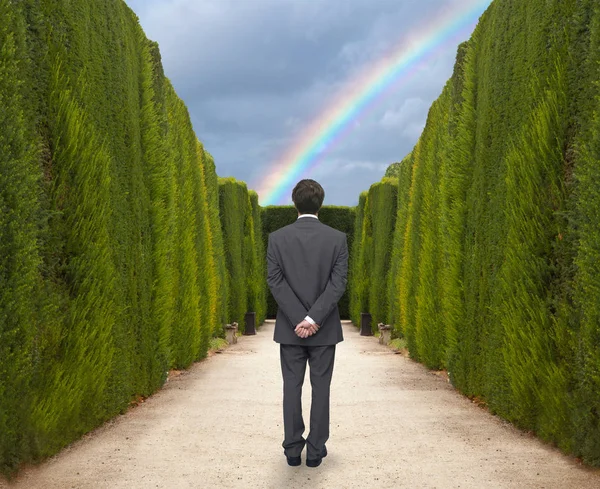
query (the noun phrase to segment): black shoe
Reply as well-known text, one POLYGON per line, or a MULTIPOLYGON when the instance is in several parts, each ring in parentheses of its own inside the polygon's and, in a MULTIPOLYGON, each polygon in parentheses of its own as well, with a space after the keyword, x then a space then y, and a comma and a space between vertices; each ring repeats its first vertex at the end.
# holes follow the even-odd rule
POLYGON ((310 467, 316 467, 320 465, 322 461, 322 457, 323 458, 327 456, 327 451, 325 446, 324 446, 320 457, 316 459, 307 459, 306 461, 306 465, 310 467))
POLYGON ((301 456, 295 457, 287 457, 286 455, 288 465, 293 466, 297 466, 301 465, 301 456))

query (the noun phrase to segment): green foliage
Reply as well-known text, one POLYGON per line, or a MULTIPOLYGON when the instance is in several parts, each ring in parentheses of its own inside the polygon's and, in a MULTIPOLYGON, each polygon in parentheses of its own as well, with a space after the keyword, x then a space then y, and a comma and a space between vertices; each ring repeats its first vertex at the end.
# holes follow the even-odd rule
POLYGON ((384 177, 393 178, 399 178, 401 173, 401 167, 412 164, 412 153, 410 153, 400 162, 396 162, 391 164, 386 170, 384 177))
POLYGON ((103 144, 97 139, 86 115, 77 102, 71 91, 64 89, 65 83, 58 64, 52 74, 49 108, 53 115, 49 128, 52 135, 53 195, 56 214, 51 225, 63 235, 62 253, 64 281, 68 288, 68 304, 60 322, 60 344, 45 347, 56 347, 61 354, 41 373, 45 380, 40 397, 34 405, 32 420, 41 442, 53 447, 52 438, 58 432, 67 439, 71 439, 92 428, 103 415, 103 404, 109 385, 110 369, 115 353, 112 334, 116 318, 115 301, 116 286, 114 265, 111 256, 109 231, 110 209, 110 173, 111 159, 103 144))
POLYGON ((354 238, 350 247, 348 281, 349 309, 350 314, 350 318, 355 325, 360 325, 361 317, 361 313, 368 312, 368 296, 366 287, 370 270, 365 261, 366 258, 363 244, 366 238, 364 222, 365 222, 365 214, 368 192, 364 191, 359 196, 359 201, 355 211, 354 238))
POLYGON ((393 242, 393 231, 396 217, 398 184, 396 179, 383 177, 382 181, 371 186, 367 197, 368 203, 367 232, 372 232, 368 240, 373 244, 365 247, 365 253, 370 255, 370 262, 369 273, 371 278, 368 289, 369 299, 368 297, 369 311, 372 315, 372 324, 375 329, 379 322, 389 324, 389 298, 387 292, 389 288, 389 274, 391 254, 393 242))
POLYGON ((213 157, 200 146, 199 150, 204 156, 204 163, 201 167, 204 173, 205 186, 207 190, 207 204, 210 217, 208 221, 209 228, 208 232, 212 243, 212 259, 216 274, 215 279, 215 291, 216 297, 214 303, 214 312, 210 313, 214 317, 213 334, 224 338, 225 333, 222 326, 227 323, 227 298, 229 293, 228 289, 227 272, 224 252, 223 237, 220 215, 218 178, 213 157))
POLYGON ((399 169, 398 178, 398 190, 397 213, 393 234, 393 240, 392 255, 390 261, 390 267, 388 297, 388 301, 390 309, 389 316, 389 322, 393 327, 396 336, 404 336, 404 332, 400 323, 400 280, 401 276, 400 272, 405 244, 406 229, 407 225, 409 195, 412 178, 413 164, 412 152, 411 158, 404 160, 399 169))
POLYGON ((390 264, 393 242, 393 231, 396 218, 398 182, 397 178, 390 178, 384 177, 381 182, 372 185, 367 193, 362 193, 359 199, 356 222, 357 230, 361 232, 359 241, 357 235, 350 258, 350 308, 355 324, 360 324, 360 312, 368 312, 372 314, 372 327, 375 333, 378 322, 389 323, 390 299, 388 292, 390 285, 390 264))
MULTIPOLYGON (((188 112, 164 75, 157 46, 146 39, 132 11, 121 0, 58 2, 54 0, 0 1, 0 123, 0 395, 0 472, 10 474, 20 463, 48 456, 127 407, 134 397, 149 395, 163 384, 170 367, 182 368, 206 355, 212 336, 223 335, 227 289, 217 178, 213 161, 195 138, 188 112)), ((260 249, 254 254, 256 274, 260 274, 260 249)))
POLYGON ((25 43, 26 39, 25 24, 21 8, 9 0, 0 0, 0 120, 1 127, 0 134, 0 473, 9 470, 18 463, 21 457, 29 455, 32 441, 28 416, 22 405, 31 406, 32 400, 31 395, 32 373, 35 368, 36 344, 36 295, 39 291, 38 269, 41 261, 36 247, 38 237, 37 222, 39 215, 40 176, 36 159, 38 142, 28 118, 22 76, 26 61, 25 43))
MULTIPOLYGON (((423 134, 409 158, 389 170, 398 176, 397 211, 389 286, 391 319, 397 333, 405 337, 411 356, 433 368, 448 368, 452 383, 465 393, 483 399, 492 411, 596 465, 600 464, 600 272, 600 184, 600 124, 600 7, 593 1, 495 0, 482 18, 472 37, 459 48, 454 74, 432 107, 423 134)), ((356 303, 365 308, 364 287, 373 288, 376 274, 367 280, 375 262, 355 250, 352 263, 353 319, 358 321, 356 303)), ((369 241, 377 223, 386 219, 388 210, 375 210, 370 194, 358 209, 363 231, 362 248, 373 249, 388 235, 369 241)))
MULTIPOLYGON (((269 233, 295 222, 298 216, 298 210, 292 205, 285 206, 267 206, 261 208, 263 245, 266 254, 267 241, 269 233)), ((330 206, 324 205, 319 212, 319 219, 325 224, 341 231, 347 234, 349 248, 351 249, 354 233, 354 208, 342 206, 330 206)), ((267 317, 275 318, 277 310, 277 305, 266 283, 266 276, 264 282, 265 293, 267 298, 267 317)), ((349 290, 347 290, 338 303, 341 317, 346 318, 350 317, 349 308, 349 290)))
POLYGON ((266 318, 267 312, 267 290, 265 283, 267 274, 266 265, 266 250, 264 245, 262 219, 262 213, 258 201, 258 194, 254 191, 250 189, 249 194, 252 212, 251 216, 252 220, 251 239, 253 249, 253 253, 249 255, 251 259, 249 278, 249 289, 251 292, 249 298, 250 311, 256 312, 256 324, 262 324, 266 318))
POLYGON ((248 287, 246 275, 247 267, 245 251, 248 251, 249 242, 247 238, 248 224, 248 214, 252 213, 249 208, 248 191, 246 184, 238 181, 231 177, 226 178, 219 178, 219 199, 225 258, 227 272, 227 282, 228 298, 226 323, 237 322, 241 331, 244 324, 244 316, 248 310, 248 287))
POLYGON ((567 310, 567 317, 572 319, 575 312, 576 322, 571 328, 576 336, 574 348, 576 352, 575 362, 574 425, 574 451, 590 463, 600 466, 600 244, 600 222, 598 211, 600 204, 600 9, 596 1, 582 2, 577 11, 578 32, 587 34, 589 29, 589 39, 583 38, 588 47, 583 52, 587 54, 582 60, 585 76, 575 77, 573 93, 578 93, 577 105, 582 107, 579 119, 580 129, 575 141, 576 159, 573 171, 573 196, 572 200, 571 229, 577 249, 574 256, 573 299, 573 310, 567 310))
POLYGON ((264 320, 267 308, 266 297, 266 253, 262 233, 261 213, 258 204, 258 195, 253 191, 248 191, 246 183, 230 178, 219 178, 220 208, 227 273, 228 293, 229 298, 227 323, 238 322, 239 331, 244 332, 245 314, 249 312, 256 312, 256 323, 261 324, 264 320))
POLYGON ((399 174, 400 169, 402 162, 395 162, 390 165, 386 170, 384 177, 391 178, 397 178, 399 174))

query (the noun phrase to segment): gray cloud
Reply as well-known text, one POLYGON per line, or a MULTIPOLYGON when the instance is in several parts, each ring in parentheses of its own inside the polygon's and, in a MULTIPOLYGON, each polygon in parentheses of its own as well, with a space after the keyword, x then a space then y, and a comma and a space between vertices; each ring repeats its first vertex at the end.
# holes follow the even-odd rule
MULTIPOLYGON (((198 136, 215 158, 218 174, 244 180, 252 187, 258 187, 262 178, 303 133, 306 128, 374 62, 405 41, 408 32, 427 23, 439 9, 457 10, 469 0, 125 0, 137 14, 148 37, 159 42, 166 74, 188 107, 198 136)), ((321 154, 321 163, 300 178, 317 178, 325 186, 328 204, 355 205, 360 192, 382 177, 388 164, 401 159, 412 149, 423 127, 428 110, 452 72, 457 46, 447 46, 410 78, 397 83, 321 154)))

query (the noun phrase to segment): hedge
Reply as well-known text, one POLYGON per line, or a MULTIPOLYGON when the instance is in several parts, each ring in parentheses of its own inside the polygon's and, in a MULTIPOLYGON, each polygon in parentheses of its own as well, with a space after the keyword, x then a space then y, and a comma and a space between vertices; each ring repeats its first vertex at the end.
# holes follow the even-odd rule
POLYGON ((0 123, 0 446, 0 472, 10 474, 22 463, 46 457, 125 409, 137 398, 151 394, 162 385, 170 368, 183 368, 206 356, 210 336, 223 334, 225 277, 215 164, 194 135, 188 112, 164 75, 157 46, 146 39, 133 12, 121 0, 60 2, 55 0, 0 1, 0 123))
POLYGON ((259 203, 259 197, 256 191, 250 189, 249 194, 251 203, 253 228, 252 229, 252 237, 254 254, 252 256, 252 271, 250 275, 251 281, 250 285, 252 292, 249 301, 251 311, 256 312, 256 324, 262 324, 267 316, 267 289, 264 285, 266 280, 267 273, 266 266, 266 250, 263 237, 262 212, 259 203))
POLYGON ((370 268, 365 260, 365 248, 363 245, 366 239, 366 230, 364 225, 368 191, 363 191, 359 196, 359 201, 355 211, 355 237, 350 248, 349 263, 348 286, 350 320, 356 325, 360 325, 361 317, 361 313, 368 312, 369 308, 367 289, 370 272, 370 268))
MULTIPOLYGON (((341 231, 347 234, 349 250, 351 249, 354 235, 355 208, 343 206, 330 206, 324 205, 319 212, 319 218, 323 223, 341 231)), ((298 210, 292 205, 285 206, 266 206, 261 208, 262 215, 263 235, 263 240, 265 252, 269 233, 295 222, 298 216, 298 210)), ((267 297, 267 317, 271 318, 275 318, 277 310, 277 305, 266 283, 265 277, 264 284, 267 297)), ((339 301, 340 318, 344 319, 350 317, 349 306, 349 286, 346 292, 339 301)))
POLYGON ((389 306, 390 268, 393 240, 393 233, 396 217, 396 207, 398 184, 398 178, 384 177, 381 181, 372 185, 367 193, 360 194, 359 202, 356 220, 357 232, 360 226, 360 239, 355 240, 350 259, 350 268, 352 275, 350 282, 350 310, 352 311, 353 321, 356 325, 360 325, 360 312, 372 313, 372 330, 376 332, 378 323, 389 323, 389 306))
POLYGON ((245 327, 245 313, 255 311, 257 324, 261 324, 266 314, 266 255, 260 230, 262 229, 260 210, 258 206, 258 195, 253 191, 249 192, 245 183, 228 176, 228 178, 219 178, 220 206, 225 258, 227 272, 228 308, 227 323, 238 322, 239 331, 243 332, 245 327))
MULTIPOLYGON (((430 110, 424 131, 409 158, 392 169, 398 176, 397 214, 394 232, 390 283, 391 321, 398 334, 405 336, 411 356, 432 368, 447 369, 452 383, 467 395, 484 401, 491 411, 592 464, 600 465, 600 221, 600 122, 600 8, 595 1, 533 0, 526 2, 495 0, 481 19, 471 39, 459 47, 455 72, 430 110)), ((378 244, 368 242, 370 225, 388 219, 388 207, 373 213, 370 193, 364 204, 363 241, 370 250, 378 244)), ((360 272, 353 263, 354 281, 373 270, 373 262, 365 258, 360 272)), ((355 282, 352 287, 364 308, 364 290, 355 282)), ((370 296, 367 308, 377 310, 370 296)), ((390 235, 376 238, 388 242, 390 235)))

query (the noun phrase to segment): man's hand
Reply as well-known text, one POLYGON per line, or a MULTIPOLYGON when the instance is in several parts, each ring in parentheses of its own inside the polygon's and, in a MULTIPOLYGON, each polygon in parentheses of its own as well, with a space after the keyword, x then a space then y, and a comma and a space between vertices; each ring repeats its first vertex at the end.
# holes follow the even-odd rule
POLYGON ((316 333, 319 329, 319 325, 314 325, 305 320, 304 320, 300 323, 299 323, 295 329, 296 334, 301 338, 306 338, 316 333))

